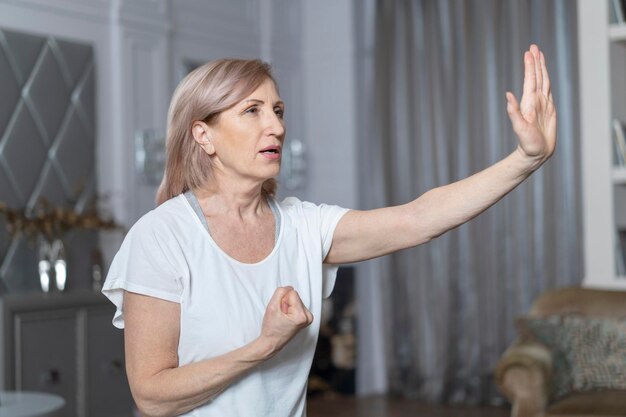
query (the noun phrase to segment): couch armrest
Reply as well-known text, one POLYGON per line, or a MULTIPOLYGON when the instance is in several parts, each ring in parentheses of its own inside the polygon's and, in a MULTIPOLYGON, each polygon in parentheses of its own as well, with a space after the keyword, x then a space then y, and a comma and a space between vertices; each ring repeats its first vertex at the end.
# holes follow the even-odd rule
POLYGON ((545 346, 535 343, 517 341, 503 354, 495 370, 495 380, 499 390, 503 393, 512 404, 512 417, 531 417, 541 415, 547 404, 549 393, 549 382, 553 367, 551 353, 545 346))

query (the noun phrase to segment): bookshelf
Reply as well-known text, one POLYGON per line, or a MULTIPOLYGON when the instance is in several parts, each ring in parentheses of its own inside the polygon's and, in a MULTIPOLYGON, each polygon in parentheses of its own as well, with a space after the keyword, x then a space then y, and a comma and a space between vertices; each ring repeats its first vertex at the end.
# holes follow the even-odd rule
POLYGON ((626 41, 626 27, 623 23, 617 24, 619 23, 611 23, 609 27, 609 40, 612 42, 619 42, 626 41))
POLYGON ((617 185, 626 185, 626 167, 613 167, 612 172, 612 179, 614 184, 617 185))
POLYGON ((616 0, 577 0, 578 24, 582 174, 583 196, 583 228, 585 268, 583 285, 587 287, 626 290, 625 246, 626 226, 626 166, 620 165, 616 152, 614 120, 620 120, 626 127, 626 25, 618 16, 626 15, 626 10, 619 10, 617 15, 614 7, 622 7, 623 2, 616 0))

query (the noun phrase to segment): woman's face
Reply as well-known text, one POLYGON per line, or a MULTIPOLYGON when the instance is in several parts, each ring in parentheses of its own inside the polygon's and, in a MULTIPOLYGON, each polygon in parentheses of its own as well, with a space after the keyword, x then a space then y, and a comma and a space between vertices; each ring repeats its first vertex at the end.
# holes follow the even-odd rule
MULTIPOLYGON (((206 134, 209 145, 202 148, 213 157, 214 168, 227 175, 255 181, 263 181, 279 174, 283 143, 285 135, 284 110, 284 104, 277 93, 273 80, 267 79, 252 93, 234 106, 220 114, 216 123, 207 127, 206 134)), ((194 137, 198 138, 194 130, 194 137)))

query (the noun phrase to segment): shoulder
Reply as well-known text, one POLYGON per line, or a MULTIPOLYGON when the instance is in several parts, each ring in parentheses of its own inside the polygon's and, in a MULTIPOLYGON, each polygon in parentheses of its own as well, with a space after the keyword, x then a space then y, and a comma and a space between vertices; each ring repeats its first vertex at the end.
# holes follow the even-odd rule
POLYGON ((285 215, 287 217, 299 221, 307 221, 305 222, 318 221, 322 217, 327 205, 323 204, 317 204, 312 202, 300 200, 298 197, 285 197, 279 204, 281 210, 285 215))
POLYGON ((303 214, 313 212, 319 209, 319 206, 314 203, 306 201, 303 201, 296 197, 290 196, 292 197, 287 197, 278 203, 280 207, 284 212, 289 213, 296 213, 303 214))
POLYGON ((189 222, 191 217, 186 206, 186 202, 183 196, 179 195, 168 200, 157 207, 143 215, 129 230, 129 234, 138 234, 142 235, 149 234, 162 235, 179 229, 189 222))
POLYGON ((319 223, 326 223, 327 220, 338 218, 340 217, 349 210, 335 205, 323 204, 325 203, 319 204, 307 201, 303 201, 295 197, 287 197, 280 202, 279 206, 286 216, 296 219, 303 220, 309 222, 313 221, 319 223))

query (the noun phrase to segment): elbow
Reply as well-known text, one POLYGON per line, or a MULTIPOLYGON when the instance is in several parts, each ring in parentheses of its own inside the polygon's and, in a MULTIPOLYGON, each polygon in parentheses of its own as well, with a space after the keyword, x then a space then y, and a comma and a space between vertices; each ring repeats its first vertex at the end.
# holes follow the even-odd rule
POLYGON ((209 395, 200 400, 196 399, 189 399, 185 401, 177 400, 167 400, 153 392, 149 392, 132 390, 133 397, 137 409, 142 417, 175 417, 190 411, 202 404, 212 401, 216 396, 220 394, 223 390, 218 391, 209 396, 209 395))
POLYGON ((144 392, 138 392, 134 390, 132 392, 136 407, 142 417, 173 417, 181 413, 176 411, 170 402, 155 397, 144 392))
POLYGON ((150 401, 135 399, 135 404, 139 413, 143 417, 172 417, 177 415, 165 409, 167 408, 164 404, 150 401))
POLYGON ((405 206, 406 207, 403 224, 408 226, 403 228, 402 232, 409 232, 408 241, 406 247, 415 247, 430 242, 435 239, 444 234, 447 230, 441 228, 435 215, 433 215, 432 204, 430 197, 431 190, 405 206))
POLYGON ((427 243, 435 239, 445 232, 443 231, 439 233, 421 218, 417 215, 410 213, 404 220, 403 224, 410 226, 405 228, 400 233, 404 232, 404 233, 408 232, 406 242, 402 242, 401 249, 405 248, 414 247, 427 243))
POLYGON ((424 243, 426 243, 436 239, 445 234, 448 230, 442 230, 438 231, 434 231, 430 234, 429 235, 427 239, 424 243))
POLYGON ((449 225, 442 225, 437 223, 436 219, 415 216, 412 225, 412 246, 417 246, 428 243, 436 239, 445 234, 449 231, 457 227, 456 225, 451 226, 449 225))

